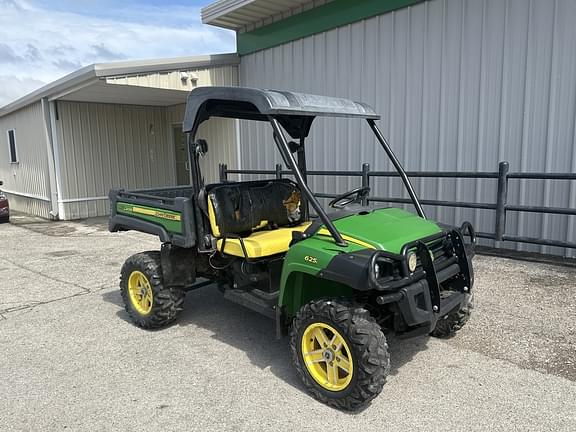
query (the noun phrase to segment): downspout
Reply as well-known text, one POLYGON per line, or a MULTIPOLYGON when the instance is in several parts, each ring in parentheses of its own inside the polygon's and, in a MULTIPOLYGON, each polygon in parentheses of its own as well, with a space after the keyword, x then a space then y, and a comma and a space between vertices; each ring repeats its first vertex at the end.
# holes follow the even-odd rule
POLYGON ((41 104, 43 115, 43 119, 47 151, 47 157, 49 181, 51 210, 49 213, 53 220, 58 220, 59 213, 58 208, 59 190, 56 178, 56 171, 53 136, 52 121, 48 98, 44 97, 41 100, 41 104))
POLYGON ((58 196, 58 215, 61 220, 66 220, 65 201, 63 197, 62 186, 62 172, 60 163, 61 159, 59 143, 57 131, 58 127, 56 122, 59 120, 57 101, 54 100, 49 103, 51 126, 52 140, 54 155, 54 162, 56 178, 56 184, 58 196))

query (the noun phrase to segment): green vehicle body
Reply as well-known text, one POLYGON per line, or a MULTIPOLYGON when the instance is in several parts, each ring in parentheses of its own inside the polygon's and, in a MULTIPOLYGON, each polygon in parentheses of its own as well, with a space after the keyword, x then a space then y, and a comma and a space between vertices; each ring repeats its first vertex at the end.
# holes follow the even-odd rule
MULTIPOLYGON (((441 228, 433 221, 425 220, 410 212, 397 208, 382 208, 344 217, 333 223, 347 242, 346 246, 336 245, 328 232, 323 227, 314 235, 291 246, 284 257, 279 288, 278 307, 283 308, 286 319, 291 319, 302 306, 312 300, 329 296, 352 297, 353 288, 337 281, 323 279, 320 275, 336 256, 342 254, 350 254, 367 249, 380 250, 400 255, 405 244, 442 232, 441 228)), ((171 234, 181 234, 183 221, 180 212, 144 205, 137 205, 120 201, 116 203, 116 213, 156 224, 171 234)))
POLYGON ((279 306, 285 307, 288 317, 292 317, 303 305, 311 300, 329 295, 351 297, 351 287, 332 281, 328 283, 322 281, 318 276, 321 271, 326 268, 335 256, 344 253, 351 253, 366 249, 366 245, 358 244, 363 242, 375 249, 400 254, 403 246, 407 243, 439 233, 441 230, 436 223, 422 219, 414 214, 398 208, 377 209, 362 215, 352 215, 335 221, 335 225, 346 239, 351 239, 346 247, 336 246, 329 235, 317 234, 310 238, 297 243, 290 248, 285 257, 280 285, 279 306))
POLYGON ((142 205, 138 205, 122 202, 118 202, 116 205, 116 213, 133 217, 160 225, 170 233, 181 234, 182 232, 182 218, 179 212, 151 207, 142 205))

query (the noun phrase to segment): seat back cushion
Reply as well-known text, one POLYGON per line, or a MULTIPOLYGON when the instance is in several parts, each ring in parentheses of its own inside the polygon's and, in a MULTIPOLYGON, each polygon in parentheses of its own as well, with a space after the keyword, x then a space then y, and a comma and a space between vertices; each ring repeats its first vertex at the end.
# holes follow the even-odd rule
POLYGON ((278 227, 296 225, 301 223, 300 201, 301 195, 298 186, 293 182, 287 179, 265 180, 243 182, 216 184, 206 186, 206 190, 208 202, 208 213, 213 235, 217 238, 227 234, 243 234, 268 225, 273 225, 278 227))

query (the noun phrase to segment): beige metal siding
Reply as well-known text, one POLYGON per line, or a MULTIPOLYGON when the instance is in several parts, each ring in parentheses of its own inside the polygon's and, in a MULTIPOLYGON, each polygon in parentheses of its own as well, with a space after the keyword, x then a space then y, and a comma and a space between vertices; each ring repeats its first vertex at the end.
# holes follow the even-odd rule
POLYGON ((109 213, 107 195, 110 188, 120 187, 130 189, 174 185, 174 164, 171 145, 167 145, 166 108, 125 105, 86 103, 60 101, 58 105, 57 138, 60 157, 61 197, 62 219, 72 219, 105 215, 109 213))
POLYGON ((51 210, 47 158, 47 148, 41 103, 37 102, 0 118, 0 180, 4 181, 2 188, 8 195, 11 208, 15 210, 47 218, 51 210), (18 163, 14 164, 10 163, 7 132, 10 129, 15 129, 16 144, 18 163))
POLYGON ((106 78, 106 84, 116 84, 158 88, 189 91, 198 86, 210 86, 237 85, 238 79, 238 67, 234 65, 220 66, 222 67, 189 69, 123 76, 110 77, 106 78), (182 73, 188 74, 188 80, 181 80, 182 73))
MULTIPOLYGON (((234 65, 225 66, 179 70, 127 76, 112 77, 106 79, 106 83, 148 87, 152 87, 190 91, 194 88, 204 86, 238 86, 238 66, 234 65), (189 77, 185 82, 181 78, 181 72, 186 72, 189 77)), ((234 120, 214 118, 201 125, 198 132, 197 137, 206 139, 209 144, 209 152, 201 161, 202 172, 207 183, 218 181, 218 163, 226 163, 231 167, 237 167, 236 124, 234 120)), ((170 156, 174 157, 173 146, 172 125, 182 124, 185 108, 185 104, 166 107, 167 127, 167 132, 166 136, 170 147, 170 156)))
MULTIPOLYGON (((199 129, 197 133, 197 138, 205 139, 208 143, 208 153, 202 158, 200 163, 202 172, 206 183, 218 182, 219 178, 218 164, 223 163, 227 164, 229 168, 238 167, 237 159, 236 124, 235 120, 219 118, 212 118, 200 125, 199 129)), ((167 111, 168 120, 171 125, 177 124, 181 124, 184 116, 185 104, 169 107, 167 111)))
MULTIPOLYGON (((59 100, 55 112, 56 154, 60 192, 58 199, 59 219, 73 219, 105 215, 109 213, 107 196, 110 188, 119 187, 130 189, 174 185, 176 181, 172 125, 181 123, 184 115, 184 105, 169 107, 67 101, 59 100)), ((51 210, 48 171, 47 147, 41 103, 39 102, 0 118, 0 167, 0 179, 4 180, 6 192, 17 192, 26 196, 9 195, 14 209, 48 218, 51 210), (6 129, 16 129, 17 150, 20 164, 9 164, 6 129)), ((158 88, 182 91, 183 99, 194 86, 238 85, 238 66, 226 65, 107 78, 106 83, 158 88), (186 72, 196 80, 181 81, 181 72, 186 72)), ((217 181, 219 162, 236 166, 236 130, 234 120, 214 119, 202 125, 198 136, 207 139, 211 150, 201 164, 207 182, 217 181)))

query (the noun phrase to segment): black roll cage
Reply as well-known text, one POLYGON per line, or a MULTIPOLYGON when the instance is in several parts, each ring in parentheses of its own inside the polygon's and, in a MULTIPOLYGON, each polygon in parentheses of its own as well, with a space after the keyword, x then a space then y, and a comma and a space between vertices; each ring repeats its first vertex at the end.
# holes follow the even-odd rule
MULTIPOLYGON (((309 95, 283 91, 265 90, 234 87, 205 87, 193 90, 188 98, 183 128, 184 132, 188 133, 188 143, 194 201, 198 200, 198 196, 203 186, 198 157, 198 144, 195 140, 196 133, 200 124, 212 117, 219 117, 265 121, 271 124, 275 143, 284 161, 291 171, 304 195, 303 199, 304 217, 308 219, 308 203, 312 206, 320 219, 329 231, 336 244, 343 246, 347 244, 308 186, 305 152, 305 139, 308 135, 313 120, 318 116, 343 117, 356 117, 365 119, 399 175, 419 216, 426 219, 423 208, 405 171, 375 122, 379 117, 368 105, 343 99, 309 95), (283 129, 300 142, 289 142, 284 133, 283 129), (296 160, 293 153, 297 154, 296 160)), ((195 206, 196 220, 204 220, 197 201, 195 206)), ((200 224, 199 239, 204 239, 204 224, 200 224)))

